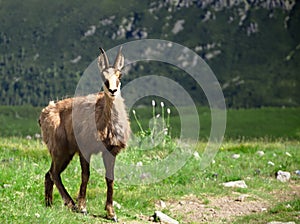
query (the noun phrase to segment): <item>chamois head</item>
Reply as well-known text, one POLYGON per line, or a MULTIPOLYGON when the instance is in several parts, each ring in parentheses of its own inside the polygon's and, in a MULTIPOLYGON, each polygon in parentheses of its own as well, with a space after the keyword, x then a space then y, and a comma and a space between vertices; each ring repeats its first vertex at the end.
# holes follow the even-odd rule
POLYGON ((120 47, 114 63, 112 67, 109 64, 108 58, 104 50, 100 47, 100 52, 101 52, 98 58, 98 65, 103 83, 103 88, 105 93, 109 98, 113 99, 120 94, 120 90, 121 82, 120 82, 122 74, 121 71, 124 65, 124 57, 122 53, 121 54, 122 47, 120 47))

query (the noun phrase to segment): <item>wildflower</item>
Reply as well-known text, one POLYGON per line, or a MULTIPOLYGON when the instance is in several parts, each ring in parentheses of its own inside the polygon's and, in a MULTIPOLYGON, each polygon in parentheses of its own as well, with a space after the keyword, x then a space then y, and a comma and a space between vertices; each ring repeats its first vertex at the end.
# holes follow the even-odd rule
POLYGON ((160 116, 160 114, 158 114, 157 113, 156 118, 159 118, 160 116))
POLYGON ((237 159, 240 158, 240 154, 233 154, 232 157, 233 159, 237 159))
POLYGON ((170 108, 167 108, 167 113, 170 114, 171 112, 170 108))
POLYGON ((257 151, 257 153, 259 156, 263 156, 264 154, 264 152, 262 151, 257 151))
POLYGON ((288 152, 285 153, 285 154, 290 157, 292 157, 292 155, 288 152))
POLYGON ((193 153, 193 155, 196 160, 200 159, 200 156, 198 152, 197 151, 193 153))
POLYGON ((164 102, 161 102, 161 106, 163 109, 164 105, 164 102))
POLYGON ((138 167, 142 167, 143 165, 144 164, 140 161, 138 162, 137 162, 136 166, 138 167))
POLYGON ((155 100, 152 100, 152 106, 155 107, 156 103, 155 104, 155 100))
POLYGON ((135 116, 136 112, 135 109, 134 111, 133 109, 132 112, 135 116))

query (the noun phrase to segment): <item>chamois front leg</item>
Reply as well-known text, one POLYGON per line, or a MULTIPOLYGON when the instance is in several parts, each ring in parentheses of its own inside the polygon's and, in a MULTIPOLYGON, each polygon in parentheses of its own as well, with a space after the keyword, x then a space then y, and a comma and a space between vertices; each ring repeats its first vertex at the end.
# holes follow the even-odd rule
POLYGON ((106 202, 105 209, 107 213, 107 218, 110 219, 111 219, 117 222, 117 218, 114 211, 113 206, 113 191, 114 179, 114 175, 115 157, 117 157, 110 152, 106 150, 107 151, 103 152, 103 160, 106 172, 106 176, 105 176, 107 188, 107 197, 106 202))

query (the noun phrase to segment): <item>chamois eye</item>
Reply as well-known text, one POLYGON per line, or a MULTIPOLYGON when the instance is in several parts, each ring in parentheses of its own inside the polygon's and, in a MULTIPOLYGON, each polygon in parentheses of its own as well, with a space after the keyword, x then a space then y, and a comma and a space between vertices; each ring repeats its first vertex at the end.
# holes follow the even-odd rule
POLYGON ((109 88, 109 83, 107 79, 104 83, 107 88, 108 90, 109 88))

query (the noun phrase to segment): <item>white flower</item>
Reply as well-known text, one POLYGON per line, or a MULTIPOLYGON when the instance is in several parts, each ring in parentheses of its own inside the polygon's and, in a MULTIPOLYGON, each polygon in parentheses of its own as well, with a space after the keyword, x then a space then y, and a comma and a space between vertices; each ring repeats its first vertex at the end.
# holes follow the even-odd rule
POLYGON ((233 154, 232 157, 233 159, 237 159, 240 158, 240 154, 233 154))
POLYGON ((160 114, 158 114, 157 113, 156 118, 159 118, 160 116, 160 114))
POLYGON ((268 165, 274 166, 275 165, 272 161, 268 161, 268 165))
POLYGON ((164 105, 164 102, 161 102, 161 106, 163 109, 164 105))
POLYGON ((285 154, 290 157, 292 157, 292 155, 288 152, 285 153, 285 154))
POLYGON ((167 108, 167 113, 170 114, 171 112, 170 108, 167 108))
POLYGON ((193 153, 193 155, 196 160, 200 159, 200 156, 198 152, 197 151, 193 153))
POLYGON ((137 162, 136 166, 138 167, 142 167, 143 165, 144 164, 140 161, 138 162, 137 162))
POLYGON ((259 156, 263 156, 264 154, 264 152, 262 151, 257 151, 257 153, 259 156))
POLYGON ((134 111, 133 109, 132 112, 135 116, 136 112, 135 109, 134 111))
POLYGON ((156 103, 155 104, 155 100, 152 100, 152 106, 155 107, 156 103))

